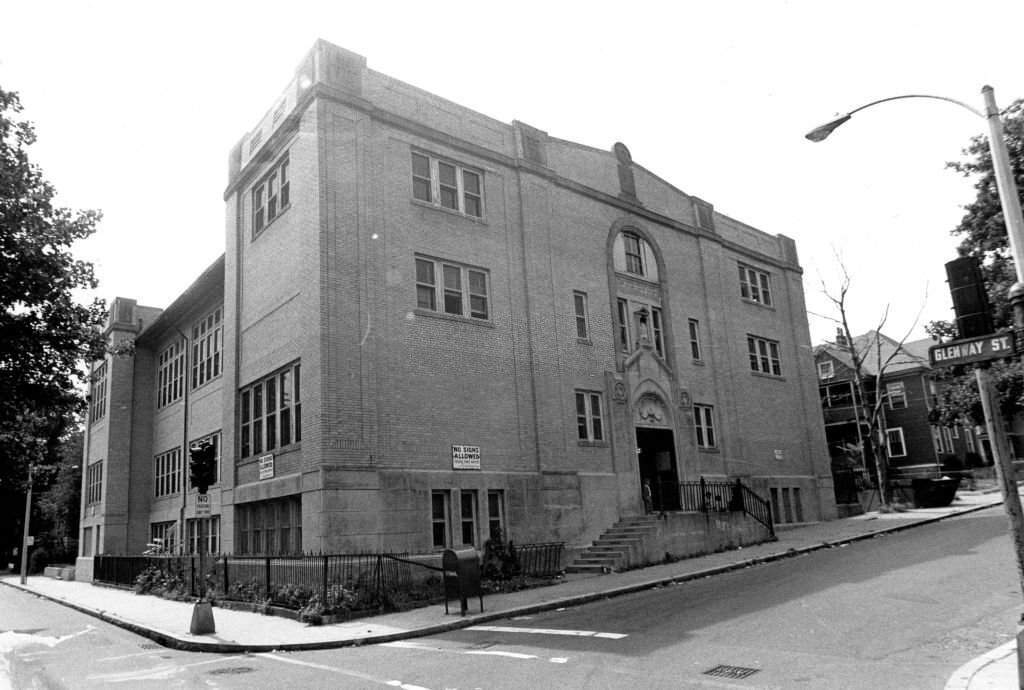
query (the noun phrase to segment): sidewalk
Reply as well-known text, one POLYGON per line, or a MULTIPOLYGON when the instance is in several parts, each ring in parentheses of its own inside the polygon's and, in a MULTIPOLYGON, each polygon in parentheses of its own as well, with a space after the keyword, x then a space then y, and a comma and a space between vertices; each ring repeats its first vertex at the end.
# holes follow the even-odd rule
MULTIPOLYGON (((152 639, 166 646, 183 650, 229 653, 321 649, 384 642, 423 636, 520 615, 566 607, 677 582, 696 579, 895 532, 1001 504, 1001 494, 961 490, 950 507, 883 514, 875 512, 850 518, 778 530, 775 542, 625 572, 600 575, 568 575, 561 584, 506 594, 487 595, 483 600, 484 612, 479 612, 479 600, 470 600, 468 615, 460 617, 456 601, 446 616, 443 604, 323 626, 311 626, 283 618, 214 607, 216 634, 197 636, 189 633, 193 605, 91 584, 32 576, 23 587, 17 575, 0 576, 0 584, 22 589, 102 619, 152 639)), ((946 688, 1016 688, 1016 646, 1011 642, 963 666, 950 680, 946 688)))

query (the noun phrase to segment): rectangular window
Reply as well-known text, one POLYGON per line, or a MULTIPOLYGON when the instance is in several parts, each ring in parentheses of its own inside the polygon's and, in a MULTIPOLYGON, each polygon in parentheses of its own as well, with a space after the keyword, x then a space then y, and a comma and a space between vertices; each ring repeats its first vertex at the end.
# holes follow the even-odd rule
POLYGON ((184 391, 185 345, 184 340, 178 340, 163 350, 158 356, 158 368, 157 383, 158 387, 157 406, 163 407, 177 401, 182 398, 184 391))
POLYGON ((702 361, 702 355, 700 341, 699 322, 695 319, 689 319, 688 322, 690 348, 691 356, 694 361, 702 361))
POLYGON ((579 441, 604 441, 603 426, 603 414, 602 393, 590 391, 576 391, 575 395, 578 433, 579 441))
POLYGON ((301 408, 299 382, 300 365, 295 363, 242 389, 239 394, 240 434, 240 459, 281 448, 301 441, 301 408))
POLYGON ((930 428, 933 441, 933 445, 936 453, 943 453, 943 442, 940 428, 936 425, 931 425, 930 428))
POLYGON ((155 456, 154 479, 154 497, 160 497, 178 494, 181 490, 182 457, 180 447, 155 456))
POLYGON ((461 537, 463 545, 476 545, 476 540, 477 528, 476 524, 477 520, 477 493, 473 491, 462 490, 460 493, 460 515, 461 537))
POLYGON ((215 554, 220 552, 220 515, 215 515, 208 518, 187 519, 187 529, 189 553, 206 553, 215 554))
POLYGON ((290 182, 288 174, 289 159, 287 153, 283 158, 274 165, 264 178, 259 181, 252 189, 252 238, 258 236, 274 219, 282 214, 290 206, 290 182))
POLYGON ((890 409, 902 409, 907 407, 907 400, 904 382, 900 381, 898 382, 890 383, 886 385, 886 392, 890 409))
POLYGON ((155 553, 173 553, 176 547, 176 521, 164 521, 160 522, 151 523, 150 536, 150 540, 148 546, 148 550, 155 553))
POLYGON ((577 339, 589 339, 587 294, 585 292, 577 291, 573 291, 573 301, 577 339))
POLYGON ((944 448, 944 452, 949 453, 955 453, 953 442, 951 428, 943 426, 941 430, 944 448))
POLYGON ((900 426, 895 428, 886 430, 887 447, 890 457, 905 457, 906 451, 903 430, 900 426))
POLYGON ((488 528, 488 535, 490 539, 508 539, 505 526, 504 492, 501 490, 490 490, 487 492, 488 528))
POLYGON ((818 374, 820 379, 826 380, 834 377, 834 364, 832 361, 818 362, 818 374))
POLYGON ((412 169, 413 199, 478 218, 483 217, 483 196, 482 173, 447 161, 443 161, 419 152, 412 152, 412 169))
POLYGON ((236 540, 235 553, 241 555, 286 555, 302 553, 302 508, 300 495, 235 505, 235 528, 236 540))
POLYGON ((104 361, 93 370, 90 380, 90 399, 89 403, 90 419, 90 423, 95 423, 104 417, 106 412, 107 382, 107 362, 104 361))
POLYGON ((964 438, 967 450, 970 452, 976 452, 976 447, 974 434, 972 430, 968 428, 964 428, 964 438))
POLYGON ((779 342, 748 334, 748 350, 750 367, 752 371, 773 376, 781 376, 779 342))
POLYGON ((739 275, 741 295, 743 299, 768 306, 772 306, 772 300, 769 274, 745 265, 739 264, 739 275))
POLYGON ((85 498, 87 506, 99 503, 102 499, 103 465, 103 461, 101 460, 92 463, 87 466, 86 475, 86 493, 85 498))
POLYGON ((221 371, 222 325, 222 309, 218 308, 213 312, 192 327, 192 358, 191 387, 195 388, 220 375, 221 371))
POLYGON ((481 320, 489 320, 489 277, 486 271, 454 263, 418 257, 415 261, 416 265, 416 292, 417 308, 432 311, 438 311, 438 304, 445 314, 481 320), (439 273, 441 277, 440 285, 436 278, 439 273))
POLYGON ((449 491, 432 491, 431 500, 432 544, 434 548, 446 548, 451 545, 449 541, 450 527, 449 506, 450 496, 449 491))
POLYGON ((665 356, 662 319, 662 313, 661 308, 651 307, 651 321, 653 341, 655 350, 661 357, 665 356))
POLYGON ((617 308, 616 312, 618 337, 620 346, 623 352, 627 353, 631 351, 631 342, 628 313, 628 301, 619 297, 617 300, 617 308))
POLYGON ((698 447, 708 449, 717 447, 717 442, 714 421, 713 406, 700 404, 693 404, 696 438, 698 447))

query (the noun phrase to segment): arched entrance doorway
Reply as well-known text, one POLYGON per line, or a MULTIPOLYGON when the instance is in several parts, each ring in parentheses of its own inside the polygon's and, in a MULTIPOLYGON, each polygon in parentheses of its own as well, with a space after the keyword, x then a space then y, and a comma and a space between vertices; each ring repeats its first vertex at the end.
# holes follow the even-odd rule
POLYGON ((649 480, 652 491, 653 507, 656 512, 680 510, 679 484, 674 445, 674 434, 669 428, 639 427, 635 428, 638 453, 638 460, 641 483, 649 480))

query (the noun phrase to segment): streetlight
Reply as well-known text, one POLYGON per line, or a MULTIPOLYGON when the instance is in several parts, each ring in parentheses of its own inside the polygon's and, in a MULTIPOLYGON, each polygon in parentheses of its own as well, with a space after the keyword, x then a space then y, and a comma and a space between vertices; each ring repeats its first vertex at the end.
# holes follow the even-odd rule
MULTIPOLYGON (((982 89, 985 106, 984 113, 958 100, 941 96, 914 94, 896 96, 873 101, 848 112, 810 131, 805 137, 814 143, 822 141, 859 111, 877 104, 899 99, 923 98, 947 101, 958 105, 987 120, 989 127, 989 146, 1008 238, 1016 269, 1017 282, 1009 289, 1009 297, 1014 313, 1015 328, 1020 333, 1024 327, 1024 255, 1024 225, 1019 196, 1011 167, 1002 123, 991 86, 985 85, 982 89)), ((975 372, 1002 491, 1005 512, 1008 517, 1016 554, 1018 573, 1024 595, 1024 524, 1015 473, 1010 457, 1009 443, 1005 435, 995 422, 998 406, 987 370, 977 366, 975 372)), ((1018 624, 1017 643, 1018 681, 1020 688, 1024 687, 1024 616, 1018 624)))

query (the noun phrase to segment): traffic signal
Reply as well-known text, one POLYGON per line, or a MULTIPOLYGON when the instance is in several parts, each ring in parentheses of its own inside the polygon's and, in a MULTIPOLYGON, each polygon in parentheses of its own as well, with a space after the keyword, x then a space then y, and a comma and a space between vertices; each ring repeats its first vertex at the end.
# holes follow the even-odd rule
POLYGON ((965 256, 945 264, 949 286, 954 307, 959 338, 970 338, 989 334, 994 331, 988 297, 977 260, 970 256, 965 256))
POLYGON ((211 440, 206 439, 191 446, 189 452, 190 456, 189 465, 191 487, 198 489, 200 494, 206 494, 209 486, 216 482, 216 447, 211 440))

